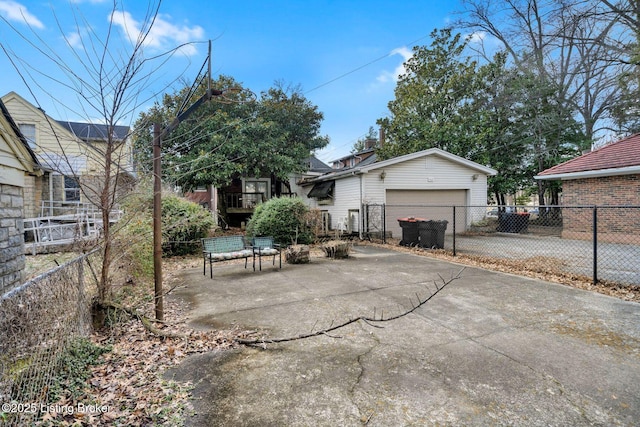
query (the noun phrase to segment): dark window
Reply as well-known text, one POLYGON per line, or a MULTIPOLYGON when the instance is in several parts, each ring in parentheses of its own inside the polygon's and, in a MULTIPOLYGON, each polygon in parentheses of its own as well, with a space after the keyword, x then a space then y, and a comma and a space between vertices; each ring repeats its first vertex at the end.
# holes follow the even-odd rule
POLYGON ((64 176, 65 190, 65 201, 80 201, 80 187, 78 182, 76 178, 72 177, 64 176))

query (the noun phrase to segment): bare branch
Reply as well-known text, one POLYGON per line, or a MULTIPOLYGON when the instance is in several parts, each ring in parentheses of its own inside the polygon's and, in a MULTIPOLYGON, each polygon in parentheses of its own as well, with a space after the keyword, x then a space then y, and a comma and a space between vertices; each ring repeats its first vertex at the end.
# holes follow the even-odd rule
POLYGON ((443 279, 439 274, 442 283, 441 287, 436 284, 436 290, 427 297, 422 299, 418 295, 418 305, 413 306, 410 310, 404 311, 397 315, 389 317, 385 319, 383 311, 379 320, 375 315, 375 306, 374 309, 374 317, 362 316, 350 319, 335 326, 330 326, 329 328, 306 334, 302 334, 295 336, 283 338, 265 338, 251 339, 237 338, 236 342, 244 345, 258 347, 266 349, 266 345, 300 340, 317 336, 324 335, 332 337, 329 333, 361 321, 370 326, 378 328, 383 328, 378 323, 393 321, 406 316, 414 312, 428 302, 451 283, 460 278, 465 268, 464 267, 448 280, 443 279))

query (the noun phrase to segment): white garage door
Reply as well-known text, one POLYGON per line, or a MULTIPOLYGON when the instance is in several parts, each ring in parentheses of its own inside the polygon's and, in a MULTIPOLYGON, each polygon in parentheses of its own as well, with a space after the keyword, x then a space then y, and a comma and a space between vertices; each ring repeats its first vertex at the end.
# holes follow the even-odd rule
MULTIPOLYGON (((453 230, 453 211, 452 206, 465 206, 467 202, 467 190, 386 190, 386 204, 385 211, 387 232, 391 231, 393 238, 401 238, 402 232, 397 220, 399 218, 414 217, 432 220, 448 220, 446 233, 450 234, 453 230)), ((456 209, 456 232, 464 231, 466 220, 464 216, 464 209, 456 209)))

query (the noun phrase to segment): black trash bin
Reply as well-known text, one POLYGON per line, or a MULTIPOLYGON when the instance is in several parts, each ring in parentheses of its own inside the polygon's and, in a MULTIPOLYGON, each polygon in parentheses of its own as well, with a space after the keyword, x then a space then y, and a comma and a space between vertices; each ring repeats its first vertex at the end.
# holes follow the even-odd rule
POLYGON ((444 239, 448 221, 446 220, 423 220, 418 222, 418 228, 420 240, 418 245, 424 248, 444 249, 444 239))
POLYGON ((397 219, 402 230, 402 240, 400 241, 400 245, 407 246, 417 246, 419 242, 418 221, 425 221, 421 218, 408 217, 406 218, 399 218, 397 219))

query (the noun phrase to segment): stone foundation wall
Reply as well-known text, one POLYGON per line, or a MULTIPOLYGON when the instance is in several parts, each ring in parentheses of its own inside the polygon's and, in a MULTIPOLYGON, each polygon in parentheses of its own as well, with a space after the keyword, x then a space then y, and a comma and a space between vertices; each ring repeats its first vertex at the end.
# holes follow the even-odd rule
POLYGON ((24 243, 23 212, 24 205, 23 190, 21 187, 3 184, 0 187, 0 294, 3 294, 9 290, 22 284, 25 266, 24 243))

